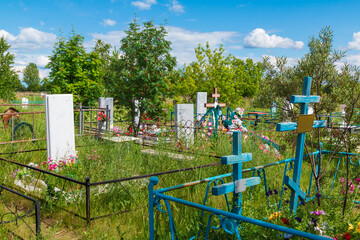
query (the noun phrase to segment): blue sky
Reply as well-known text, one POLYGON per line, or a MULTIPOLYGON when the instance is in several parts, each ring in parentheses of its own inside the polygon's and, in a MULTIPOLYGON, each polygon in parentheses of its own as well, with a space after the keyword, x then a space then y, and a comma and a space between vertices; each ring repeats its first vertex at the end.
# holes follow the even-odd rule
POLYGON ((204 44, 208 41, 213 49, 223 44, 227 54, 231 53, 240 58, 253 58, 256 62, 266 55, 272 60, 277 56, 283 56, 288 57, 290 66, 296 64, 296 59, 300 58, 308 51, 307 44, 310 36, 318 33, 322 27, 329 25, 334 32, 334 43, 335 49, 347 50, 347 55, 342 61, 360 66, 360 1, 337 1, 333 0, 323 1, 297 1, 293 0, 283 1, 259 1, 239 1, 226 0, 222 1, 184 0, 68 0, 51 1, 39 0, 1 0, 0 5, 0 36, 3 35, 12 46, 11 52, 15 54, 15 69, 20 71, 30 62, 36 63, 40 69, 42 78, 48 74, 48 70, 44 68, 52 51, 56 39, 60 34, 60 28, 65 36, 74 28, 76 32, 85 36, 85 46, 90 50, 94 45, 95 39, 100 39, 118 47, 124 32, 136 14, 140 22, 146 20, 154 20, 157 25, 165 22, 168 30, 168 39, 172 41, 173 55, 177 57, 179 66, 195 60, 194 49, 199 43, 204 44))

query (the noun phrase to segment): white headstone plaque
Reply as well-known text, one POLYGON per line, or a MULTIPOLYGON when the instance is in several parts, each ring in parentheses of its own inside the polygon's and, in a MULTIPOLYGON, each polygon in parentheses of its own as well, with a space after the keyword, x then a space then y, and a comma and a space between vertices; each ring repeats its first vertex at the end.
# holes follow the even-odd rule
POLYGON ((202 116, 206 114, 207 108, 205 106, 205 105, 207 102, 207 92, 197 92, 196 95, 196 114, 197 120, 200 120, 202 116))
POLYGON ((74 156, 76 155, 75 148, 74 120, 73 101, 73 94, 57 94, 55 95, 46 95, 45 100, 46 129, 47 135, 47 150, 48 158, 50 158, 54 161, 64 160, 70 157, 70 155, 74 156))
POLYGON ((187 142, 191 142, 193 141, 194 133, 194 104, 176 104, 175 107, 175 115, 176 129, 175 127, 176 134, 178 139, 186 139, 187 142))
POLYGON ((99 108, 104 108, 108 107, 108 108, 110 111, 110 119, 109 117, 110 130, 114 129, 113 128, 113 98, 109 98, 101 97, 99 99, 99 108))

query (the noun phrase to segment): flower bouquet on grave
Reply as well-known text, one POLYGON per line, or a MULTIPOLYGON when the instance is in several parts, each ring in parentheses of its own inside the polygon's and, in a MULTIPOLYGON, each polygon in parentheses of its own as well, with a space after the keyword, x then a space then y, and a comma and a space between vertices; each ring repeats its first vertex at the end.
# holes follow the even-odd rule
POLYGON ((98 113, 97 121, 98 120, 100 122, 105 122, 107 119, 107 117, 104 111, 102 111, 98 113))

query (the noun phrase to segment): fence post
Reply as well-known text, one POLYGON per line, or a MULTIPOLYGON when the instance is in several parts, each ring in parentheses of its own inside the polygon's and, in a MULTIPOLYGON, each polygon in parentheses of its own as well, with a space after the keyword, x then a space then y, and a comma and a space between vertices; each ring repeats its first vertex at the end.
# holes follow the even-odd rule
POLYGON ((106 121, 106 131, 109 131, 110 127, 109 121, 110 117, 110 112, 109 105, 106 105, 106 119, 105 117, 106 121))
POLYGON ((158 177, 154 177, 154 176, 150 178, 150 182, 148 187, 149 195, 149 240, 153 240, 154 238, 154 200, 153 189, 154 185, 157 185, 159 181, 158 177))
POLYGON ((83 135, 82 134, 82 106, 80 103, 79 110, 79 136, 83 135))
POLYGON ((90 216, 91 218, 90 213, 90 179, 92 178, 88 177, 85 177, 86 185, 86 217, 87 225, 90 225, 90 220, 91 222, 90 216))
POLYGON ((33 201, 35 202, 35 206, 36 220, 36 236, 39 238, 41 238, 41 228, 40 213, 40 205, 38 201, 37 200, 33 201))

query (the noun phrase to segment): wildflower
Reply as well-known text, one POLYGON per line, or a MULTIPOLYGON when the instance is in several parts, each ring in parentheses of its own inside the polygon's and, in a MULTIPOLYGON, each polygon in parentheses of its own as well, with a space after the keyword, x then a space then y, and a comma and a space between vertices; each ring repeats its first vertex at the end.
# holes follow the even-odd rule
POLYGON ((289 200, 285 200, 285 203, 288 204, 291 202, 289 200))
POLYGON ((321 215, 325 215, 325 212, 322 210, 316 210, 318 211, 313 211, 309 214, 314 214, 318 216, 321 215))
POLYGON ((360 233, 360 223, 359 221, 355 229, 355 232, 360 233))
POLYGON ((278 193, 278 190, 276 189, 273 190, 275 195, 279 194, 278 193))
POLYGON ((316 196, 319 200, 321 198, 321 194, 320 193, 316 193, 316 196))
POLYGON ((349 193, 350 192, 352 195, 354 192, 354 188, 356 187, 352 184, 350 187, 349 193))
POLYGON ((354 226, 351 224, 347 224, 349 225, 348 230, 349 231, 350 231, 354 229, 354 226))
POLYGON ((288 188, 284 187, 284 191, 288 190, 286 189, 288 188))
POLYGON ((295 217, 295 220, 300 223, 302 222, 302 219, 299 217, 295 217))
POLYGON ((326 232, 325 231, 321 229, 319 225, 316 225, 316 227, 314 227, 314 230, 319 232, 321 236, 322 235, 324 235, 322 234, 326 232))
POLYGON ((292 237, 294 235, 287 233, 284 234, 284 239, 287 239, 292 237))
POLYGON ((282 224, 288 225, 290 221, 286 218, 282 218, 282 220, 280 220, 284 223, 282 224))
POLYGON ((317 220, 316 219, 312 217, 311 220, 312 224, 316 226, 317 224, 317 220))
POLYGON ((343 236, 344 239, 349 240, 351 239, 351 235, 347 232, 345 232, 343 236))
POLYGON ((281 212, 276 212, 272 213, 269 217, 268 220, 274 219, 282 215, 281 212))
POLYGON ((355 181, 358 186, 360 182, 360 178, 356 178, 355 181))
POLYGON ((271 195, 273 194, 272 190, 269 188, 268 190, 268 194, 271 195))
POLYGON ((210 121, 208 121, 207 126, 211 127, 212 126, 212 122, 210 121))
POLYGON ((345 180, 343 176, 340 180, 340 183, 343 183, 345 180))

